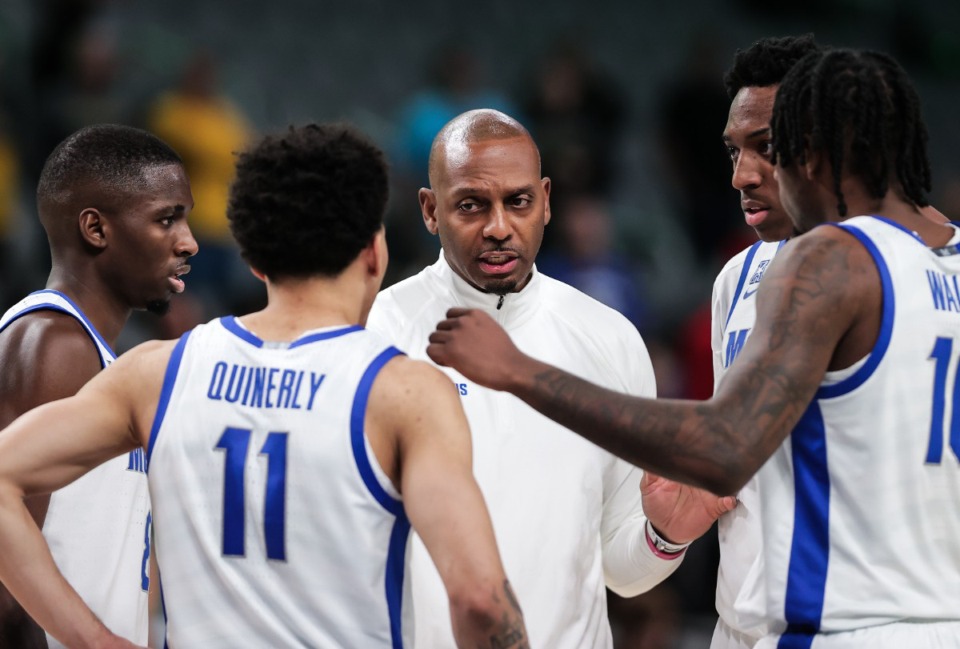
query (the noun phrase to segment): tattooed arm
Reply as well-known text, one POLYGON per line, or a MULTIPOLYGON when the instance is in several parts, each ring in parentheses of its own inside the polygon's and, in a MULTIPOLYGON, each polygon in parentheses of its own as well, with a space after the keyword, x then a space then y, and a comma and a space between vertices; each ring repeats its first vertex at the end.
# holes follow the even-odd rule
POLYGON ((481 312, 454 309, 431 336, 427 354, 439 364, 452 366, 472 380, 492 388, 509 391, 545 415, 630 462, 664 476, 723 494, 735 493, 758 470, 798 422, 828 369, 847 367, 870 351, 879 327, 880 281, 869 254, 852 236, 836 228, 824 227, 788 243, 768 270, 757 296, 757 326, 712 399, 706 402, 643 399, 606 390, 520 353, 501 329, 481 312))

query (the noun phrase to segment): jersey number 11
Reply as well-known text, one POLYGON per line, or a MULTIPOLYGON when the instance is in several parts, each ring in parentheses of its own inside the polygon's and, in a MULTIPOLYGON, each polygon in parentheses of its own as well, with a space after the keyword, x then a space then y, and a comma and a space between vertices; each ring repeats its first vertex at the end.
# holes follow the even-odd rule
MULTIPOLYGON (((214 449, 225 450, 223 513, 223 556, 245 556, 245 473, 251 430, 227 427, 214 449)), ((287 443, 288 432, 271 432, 267 436, 259 455, 266 455, 268 459, 263 521, 267 559, 285 560, 285 506, 287 443)))

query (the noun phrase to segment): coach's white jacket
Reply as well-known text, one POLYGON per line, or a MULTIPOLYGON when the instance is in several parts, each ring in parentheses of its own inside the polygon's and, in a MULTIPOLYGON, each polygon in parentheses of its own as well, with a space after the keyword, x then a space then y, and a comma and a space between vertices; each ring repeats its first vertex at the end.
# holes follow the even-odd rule
MULTIPOLYGON (((522 607, 532 647, 559 649, 606 649, 612 646, 604 586, 626 597, 648 590, 672 573, 681 561, 657 558, 647 543, 639 487, 641 472, 536 412, 514 396, 482 388, 451 369, 443 368, 459 389, 473 436, 474 471, 489 508, 505 568, 522 607)), ((623 316, 573 288, 536 272, 523 291, 507 294, 499 310, 499 296, 478 291, 453 272, 441 253, 440 260, 416 275, 379 293, 366 326, 388 336, 413 358, 426 359, 427 338, 451 306, 481 308, 495 317, 522 351, 610 389, 645 396, 655 396, 655 379, 647 350, 635 327, 623 316)), ((405 603, 405 618, 409 618, 412 603, 417 649, 436 649, 454 647, 447 600, 443 585, 419 538, 412 540, 410 551, 411 600, 405 603)))

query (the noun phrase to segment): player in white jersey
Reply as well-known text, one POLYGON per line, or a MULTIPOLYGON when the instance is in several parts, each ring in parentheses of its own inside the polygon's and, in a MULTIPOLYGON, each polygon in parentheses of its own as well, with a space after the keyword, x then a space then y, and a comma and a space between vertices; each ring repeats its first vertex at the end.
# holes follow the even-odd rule
POLYGON ((37 620, 67 644, 82 646, 94 639, 116 640, 61 578, 24 510, 21 496, 69 482, 100 461, 139 446, 146 449, 150 489, 155 509, 156 549, 167 617, 167 642, 174 647, 407 647, 411 632, 404 598, 405 546, 411 525, 421 535, 443 578, 458 646, 529 648, 520 608, 504 575, 485 505, 470 471, 470 434, 453 385, 434 367, 402 356, 386 339, 362 327, 387 265, 383 217, 387 196, 387 171, 382 152, 349 127, 309 125, 265 140, 240 156, 227 216, 244 257, 267 286, 268 303, 263 311, 204 324, 176 341, 147 343, 126 354, 74 396, 25 415, 0 435, 0 576, 37 620), (48 442, 69 425, 73 436, 58 448, 48 442))
MULTIPOLYGON (((642 479, 639 471, 547 420, 511 396, 487 390, 451 371, 474 434, 474 471, 488 503, 504 561, 524 609, 532 645, 555 649, 606 649, 613 644, 607 616, 605 585, 623 596, 633 596, 658 584, 678 566, 684 546, 705 531, 732 500, 720 504, 714 496, 677 503, 690 492, 662 480, 642 479)), ((549 215, 550 180, 541 177, 539 153, 530 135, 517 121, 494 110, 478 110, 456 117, 436 136, 430 158, 430 188, 419 191, 427 230, 441 238, 442 258, 422 272, 380 293, 371 312, 370 327, 396 338, 415 356, 424 357, 428 337, 449 306, 474 306, 494 315, 526 351, 615 389, 652 396, 655 392, 653 370, 642 339, 627 319, 576 290, 536 271, 534 263, 549 215)), ((451 645, 451 629, 442 613, 445 600, 441 583, 420 544, 414 542, 411 562, 418 648, 440 649, 451 645)))
MULTIPOLYGON (((738 52, 724 79, 731 102, 728 118, 722 137, 732 164, 731 184, 739 193, 746 223, 754 228, 760 240, 728 261, 716 278, 712 293, 711 338, 715 388, 742 348, 754 325, 756 310, 756 293, 764 273, 793 230, 793 225, 780 203, 772 156, 770 125, 777 88, 785 75, 798 60, 818 47, 810 34, 804 36, 761 39, 746 49, 738 52)), ((752 627, 745 622, 736 605, 751 600, 751 594, 743 588, 746 583, 758 583, 749 576, 760 569, 761 535, 756 477, 752 478, 737 494, 738 506, 719 518, 718 529, 720 554, 716 600, 718 619, 710 649, 750 649, 767 631, 763 625, 752 627)))
POLYGON ((756 327, 710 401, 654 401, 611 392, 522 354, 484 313, 456 309, 431 337, 430 357, 485 385, 510 391, 545 414, 637 464, 722 493, 736 492, 758 470, 763 542, 758 586, 743 586, 760 597, 746 606, 769 631, 757 648, 960 647, 960 465, 956 457, 960 442, 948 422, 955 419, 956 369, 955 341, 960 337, 960 261, 957 228, 930 220, 923 214, 930 178, 918 97, 904 71, 887 55, 849 50, 808 53, 786 76, 778 90, 772 124, 781 201, 799 232, 808 232, 785 245, 758 286, 756 327), (852 214, 876 215, 851 219, 842 226, 815 227, 852 214))
MULTIPOLYGON (((39 217, 50 242, 52 266, 46 290, 35 292, 10 309, 0 321, 0 425, 5 425, 34 406, 71 395, 116 358, 112 349, 132 308, 164 312, 172 293, 184 290, 180 275, 190 270, 185 261, 198 250, 185 219, 193 204, 189 184, 177 153, 151 134, 124 126, 103 125, 84 128, 64 140, 48 157, 41 174, 37 192, 39 217)), ((147 638, 150 537, 150 514, 143 453, 137 450, 100 466, 78 482, 49 496, 39 494, 27 500, 32 516, 42 528, 58 566, 98 616, 124 636, 144 644, 147 638)), ((26 617, 22 610, 0 587, 0 647, 62 646, 26 617)))

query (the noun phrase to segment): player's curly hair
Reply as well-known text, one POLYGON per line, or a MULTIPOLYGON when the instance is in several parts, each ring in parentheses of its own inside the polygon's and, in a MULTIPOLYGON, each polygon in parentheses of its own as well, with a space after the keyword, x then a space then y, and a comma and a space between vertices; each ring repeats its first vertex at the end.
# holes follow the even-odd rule
POLYGON ((796 62, 811 52, 820 51, 820 47, 815 41, 812 32, 798 36, 770 37, 758 40, 745 50, 736 50, 733 63, 724 76, 724 83, 729 97, 731 101, 743 87, 765 87, 779 84, 796 62))
POLYGON ((71 190, 80 183, 95 182, 103 191, 104 195, 126 195, 141 189, 146 181, 144 171, 148 168, 172 164, 182 164, 181 158, 170 146, 149 132, 128 126, 112 124, 100 124, 83 128, 70 135, 56 147, 46 160, 40 175, 37 191, 37 201, 41 207, 50 202, 60 203, 68 200, 71 190))
POLYGON ((252 266, 274 280, 284 277, 337 276, 353 261, 381 227, 388 196, 387 165, 382 151, 356 130, 345 124, 311 124, 297 128, 292 127, 284 134, 267 137, 251 149, 239 155, 236 178, 232 186, 227 214, 231 230, 240 247, 243 258, 252 266))
POLYGON ((834 191, 837 196, 839 216, 846 216, 847 209, 840 183, 844 168, 860 178, 873 198, 883 198, 894 178, 896 189, 908 200, 920 207, 927 206, 927 195, 931 187, 931 172, 926 150, 927 132, 921 116, 919 98, 908 76, 895 60, 880 52, 838 49, 808 54, 784 78, 776 97, 772 121, 775 162, 785 168, 796 162, 804 163, 806 150, 821 150, 826 152, 833 171, 834 191))

